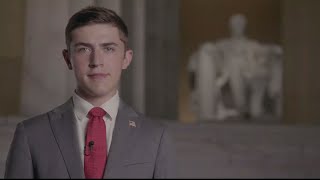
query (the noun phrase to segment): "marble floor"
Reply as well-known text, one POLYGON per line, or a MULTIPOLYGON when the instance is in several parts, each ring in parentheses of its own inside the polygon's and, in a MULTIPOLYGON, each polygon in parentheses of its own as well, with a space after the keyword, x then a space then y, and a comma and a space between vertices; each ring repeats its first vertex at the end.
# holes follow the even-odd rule
MULTIPOLYGON (((294 126, 282 125, 275 123, 226 122, 222 123, 212 122, 206 122, 187 124, 182 124, 177 122, 163 121, 168 125, 174 138, 178 157, 178 174, 179 178, 320 178, 320 173, 319 169, 320 165, 320 142, 318 138, 320 137, 320 127, 302 126, 294 126)), ((2 125, 0 125, 0 177, 3 177, 5 161, 15 127, 15 124, 22 118, 14 117, 6 121, 2 121, 2 125)))

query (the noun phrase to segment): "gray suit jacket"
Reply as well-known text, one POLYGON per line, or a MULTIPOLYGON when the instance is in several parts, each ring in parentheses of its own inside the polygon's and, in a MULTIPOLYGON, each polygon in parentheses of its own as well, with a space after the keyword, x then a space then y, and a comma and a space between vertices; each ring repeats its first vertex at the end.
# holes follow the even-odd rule
MULTIPOLYGON (((45 114, 40 115, 22 122, 17 125, 13 140, 11 144, 6 163, 5 178, 85 178, 84 173, 84 169, 80 157, 78 141, 75 124, 75 119, 73 111, 73 105, 72 98, 64 104, 45 114)), ((146 119, 141 115, 137 113, 127 105, 120 101, 120 104, 113 134, 112 142, 109 153, 104 175, 105 178, 175 178, 176 170, 175 148, 165 126, 156 123, 146 119), (129 121, 134 121, 136 126, 129 126, 129 121)))

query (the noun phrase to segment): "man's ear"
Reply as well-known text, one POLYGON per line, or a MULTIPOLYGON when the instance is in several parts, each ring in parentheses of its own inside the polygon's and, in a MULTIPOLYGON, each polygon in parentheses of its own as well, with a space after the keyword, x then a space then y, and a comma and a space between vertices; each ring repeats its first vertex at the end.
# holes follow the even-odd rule
POLYGON ((130 49, 128 50, 126 50, 124 60, 122 65, 122 69, 127 69, 128 67, 131 63, 133 55, 133 51, 130 49))
POLYGON ((72 64, 71 64, 69 51, 66 49, 64 49, 62 53, 65 61, 68 67, 68 69, 72 70, 72 64))

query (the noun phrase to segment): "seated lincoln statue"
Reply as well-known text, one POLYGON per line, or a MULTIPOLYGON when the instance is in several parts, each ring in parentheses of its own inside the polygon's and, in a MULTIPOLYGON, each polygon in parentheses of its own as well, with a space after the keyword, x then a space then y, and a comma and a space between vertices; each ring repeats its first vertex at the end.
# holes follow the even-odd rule
POLYGON ((236 14, 231 17, 229 22, 230 28, 230 37, 219 40, 215 42, 206 42, 201 45, 198 50, 191 55, 189 60, 188 71, 193 74, 193 86, 191 94, 191 107, 197 115, 198 119, 224 120, 230 117, 236 116, 247 117, 261 117, 265 112, 265 105, 264 101, 267 95, 274 101, 274 112, 277 116, 281 115, 282 68, 281 61, 282 50, 280 46, 276 45, 269 45, 263 44, 255 40, 248 38, 245 34, 245 29, 247 21, 244 15, 240 14, 236 14), (224 97, 224 86, 228 86, 231 103, 227 103, 224 97))

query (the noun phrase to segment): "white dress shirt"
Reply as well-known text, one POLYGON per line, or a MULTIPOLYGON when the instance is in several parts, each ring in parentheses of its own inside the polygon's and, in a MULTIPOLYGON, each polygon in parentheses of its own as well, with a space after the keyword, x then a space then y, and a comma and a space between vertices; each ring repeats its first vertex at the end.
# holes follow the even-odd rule
MULTIPOLYGON (((89 111, 94 107, 94 106, 87 101, 82 98, 74 92, 73 94, 74 112, 76 120, 76 124, 79 143, 82 163, 84 163, 84 153, 83 155, 84 150, 85 140, 86 130, 87 124, 89 120, 87 116, 89 111)), ((108 113, 103 117, 106 127, 106 134, 108 153, 109 151, 112 139, 112 136, 116 118, 118 111, 120 98, 119 97, 118 90, 115 95, 109 100, 100 106, 103 109, 108 113)))

